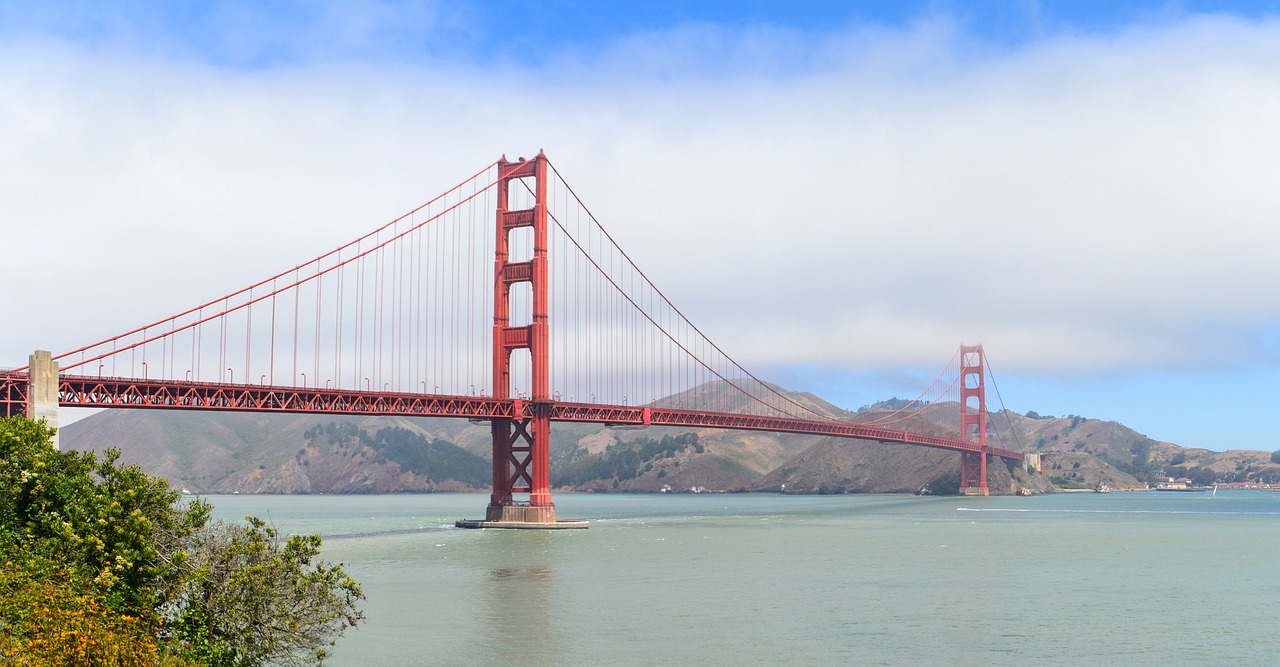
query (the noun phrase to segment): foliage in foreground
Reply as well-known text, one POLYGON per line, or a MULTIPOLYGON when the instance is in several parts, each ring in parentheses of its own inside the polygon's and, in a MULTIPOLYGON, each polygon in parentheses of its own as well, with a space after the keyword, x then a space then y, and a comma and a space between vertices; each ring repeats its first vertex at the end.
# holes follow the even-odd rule
POLYGON ((362 597, 359 585, 338 566, 314 561, 322 544, 318 535, 292 536, 282 543, 276 530, 258 518, 248 517, 248 525, 214 522, 195 535, 191 543, 192 575, 179 598, 171 603, 173 621, 164 634, 180 641, 189 657, 198 659, 201 664, 239 666, 267 664, 303 665, 323 662, 334 638, 347 627, 355 627, 363 617, 356 605, 362 597))
POLYGON ((124 666, 156 664, 160 658, 147 619, 114 611, 108 603, 108 591, 98 582, 75 574, 65 566, 34 556, 23 563, 8 562, 0 567, 0 618, 4 628, 0 632, 0 664, 41 665, 46 664, 124 666))
POLYGON ((319 536, 295 536, 281 542, 274 528, 252 517, 246 525, 210 521, 208 504, 196 499, 188 504, 162 480, 149 477, 135 466, 118 465, 119 451, 109 451, 100 459, 93 453, 55 451, 45 424, 17 417, 0 420, 0 614, 0 663, 19 665, 203 665, 239 667, 268 664, 321 664, 335 638, 364 618, 356 605, 363 598, 359 586, 338 567, 316 559, 321 544, 319 536))

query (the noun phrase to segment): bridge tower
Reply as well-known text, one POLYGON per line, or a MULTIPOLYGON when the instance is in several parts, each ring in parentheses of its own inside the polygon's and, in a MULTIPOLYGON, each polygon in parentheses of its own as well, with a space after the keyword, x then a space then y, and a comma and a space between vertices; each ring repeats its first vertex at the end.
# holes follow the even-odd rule
POLYGON ((974 346, 960 346, 960 417, 962 440, 981 445, 980 451, 961 452, 960 494, 988 496, 987 475, 987 463, 989 448, 987 441, 985 395, 985 361, 983 348, 981 344, 974 346))
POLYGON ((549 488, 549 452, 551 404, 549 371, 547 159, 541 151, 534 159, 510 162, 504 157, 497 163, 498 177, 494 279, 493 374, 493 398, 511 401, 511 416, 491 419, 493 485, 485 521, 458 521, 460 527, 545 528, 586 528, 586 521, 558 521, 549 488), (513 355, 519 350, 528 350, 529 377, 532 383, 528 402, 511 392, 513 355), (528 283, 532 295, 529 325, 511 326, 512 286, 528 283), (532 227, 533 255, 526 260, 513 261, 510 252, 512 232, 532 227), (531 190, 534 202, 532 208, 510 210, 512 187, 531 190), (517 500, 514 495, 528 493, 527 503, 517 500))

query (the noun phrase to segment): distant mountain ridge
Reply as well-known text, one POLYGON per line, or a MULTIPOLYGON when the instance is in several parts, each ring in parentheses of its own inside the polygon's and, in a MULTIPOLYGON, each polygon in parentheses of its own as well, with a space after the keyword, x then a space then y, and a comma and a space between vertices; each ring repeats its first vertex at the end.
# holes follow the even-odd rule
MULTIPOLYGON (((170 481, 174 487, 202 493, 377 493, 487 490, 490 474, 488 424, 459 419, 112 409, 62 428, 64 449, 121 449, 123 460, 170 481)), ((556 423, 551 435, 552 483, 556 489, 602 492, 713 491, 768 491, 794 493, 954 493, 959 487, 958 454, 946 450, 807 435, 667 427, 615 431, 602 425, 556 423)), ((1029 474, 1022 466, 992 458, 987 472, 992 493, 1047 492, 1059 487, 1089 488, 1102 481, 1114 489, 1144 489, 1149 481, 1164 476, 1211 475, 1214 481, 1280 481, 1280 468, 1265 451, 1211 452, 1155 441, 1117 423, 1074 416, 1059 418, 1001 412, 990 415, 992 444, 1010 449, 1040 452, 1045 457, 1046 475, 1029 474)), ((887 428, 942 434, 958 430, 958 404, 946 403, 903 410, 907 402, 895 398, 849 413, 811 394, 785 393, 789 398, 825 416, 860 422, 880 422, 887 428)))

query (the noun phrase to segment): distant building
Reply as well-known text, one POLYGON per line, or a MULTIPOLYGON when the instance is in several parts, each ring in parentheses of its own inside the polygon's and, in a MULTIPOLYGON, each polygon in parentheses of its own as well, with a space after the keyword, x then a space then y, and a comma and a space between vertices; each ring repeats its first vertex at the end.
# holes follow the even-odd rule
POLYGON ((1190 478, 1182 477, 1177 478, 1171 477, 1164 477, 1157 480, 1154 484, 1154 488, 1158 490, 1181 490, 1189 488, 1191 484, 1190 478))

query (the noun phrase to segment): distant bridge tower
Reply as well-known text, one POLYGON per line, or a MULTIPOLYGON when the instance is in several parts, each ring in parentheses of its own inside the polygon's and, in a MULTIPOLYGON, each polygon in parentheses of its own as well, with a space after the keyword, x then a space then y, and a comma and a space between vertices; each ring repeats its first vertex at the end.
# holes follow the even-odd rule
POLYGON ((987 461, 989 449, 987 441, 987 414, 985 404, 985 361, 983 348, 981 344, 974 346, 960 346, 960 417, 962 440, 981 445, 980 451, 961 452, 961 472, 959 492, 966 495, 988 495, 987 474, 987 461))

